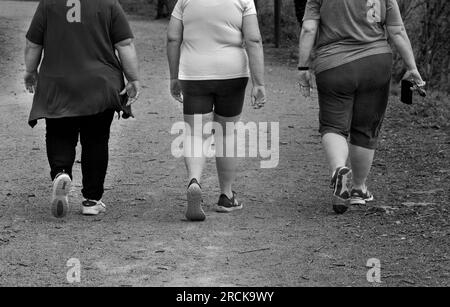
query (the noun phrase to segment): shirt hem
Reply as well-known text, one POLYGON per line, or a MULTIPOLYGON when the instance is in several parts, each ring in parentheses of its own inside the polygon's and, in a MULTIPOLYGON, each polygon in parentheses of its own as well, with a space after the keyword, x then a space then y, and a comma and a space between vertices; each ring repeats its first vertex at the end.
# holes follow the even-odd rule
POLYGON ((370 53, 364 54, 346 59, 347 60, 342 60, 334 64, 326 65, 317 69, 317 66, 321 66, 319 65, 315 65, 314 69, 315 74, 318 74, 325 71, 344 65, 363 58, 375 55, 384 54, 392 54, 392 51, 386 50, 380 50, 378 51, 371 51, 370 53))
POLYGON ((36 125, 39 120, 46 119, 51 119, 68 118, 79 117, 92 116, 105 112, 109 110, 113 110, 116 112, 122 111, 112 107, 106 107, 108 108, 100 109, 97 111, 84 113, 74 114, 61 114, 55 115, 43 114, 32 116, 28 119, 28 123, 32 128, 36 125))
POLYGON ((26 36, 26 40, 27 39, 31 42, 37 45, 43 46, 43 42, 34 38, 34 37, 31 36, 33 35, 27 34, 26 36))
POLYGON ((183 21, 182 17, 178 15, 172 14, 171 16, 181 21, 183 21))
POLYGON ((119 43, 128 39, 132 39, 131 40, 135 39, 134 35, 124 35, 123 37, 121 36, 115 41, 113 41, 113 45, 117 45, 115 44, 119 43))
POLYGON ((178 79, 180 80, 184 80, 188 81, 193 80, 223 80, 241 78, 249 78, 250 76, 251 75, 247 73, 245 74, 228 75, 224 76, 211 75, 205 76, 192 76, 180 75, 178 79))

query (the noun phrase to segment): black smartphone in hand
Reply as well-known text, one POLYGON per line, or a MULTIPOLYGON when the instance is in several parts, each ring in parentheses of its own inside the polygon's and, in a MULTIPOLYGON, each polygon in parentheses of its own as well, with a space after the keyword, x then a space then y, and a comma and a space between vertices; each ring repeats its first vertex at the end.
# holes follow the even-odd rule
POLYGON ((413 82, 406 80, 402 80, 401 85, 401 101, 406 104, 411 105, 412 103, 413 91, 415 91, 422 97, 426 97, 427 94, 423 87, 420 86, 413 82))
POLYGON ((401 83, 401 102, 410 105, 412 104, 412 99, 413 93, 411 89, 414 85, 411 81, 406 80, 402 80, 401 83))

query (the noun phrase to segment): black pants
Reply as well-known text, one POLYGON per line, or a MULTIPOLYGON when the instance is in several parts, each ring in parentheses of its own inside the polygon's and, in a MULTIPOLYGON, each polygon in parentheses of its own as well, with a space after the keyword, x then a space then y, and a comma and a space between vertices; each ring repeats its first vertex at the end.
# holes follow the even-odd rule
POLYGON ((329 133, 335 133, 346 137, 350 136, 350 143, 354 145, 369 149, 376 149, 380 131, 389 98, 392 63, 392 54, 379 54, 362 58, 340 66, 318 73, 316 77, 319 97, 320 115, 320 131, 322 135, 329 133))
POLYGON ((104 192, 104 182, 107 170, 108 162, 108 147, 111 123, 114 116, 114 110, 108 110, 100 114, 89 116, 52 119, 46 119, 46 138, 47 154, 51 170, 51 175, 52 181, 60 172, 66 172, 72 179, 72 168, 75 161, 77 143, 79 136, 82 147, 81 161, 83 180, 82 179, 83 186, 82 193, 85 198, 91 200, 100 200, 104 192))
POLYGON ((245 98, 245 93, 247 84, 249 78, 245 77, 244 78, 217 80, 180 80, 180 83, 183 95, 183 106, 184 114, 190 115, 199 114, 207 114, 213 112, 218 115, 225 117, 233 117, 241 114, 245 98))

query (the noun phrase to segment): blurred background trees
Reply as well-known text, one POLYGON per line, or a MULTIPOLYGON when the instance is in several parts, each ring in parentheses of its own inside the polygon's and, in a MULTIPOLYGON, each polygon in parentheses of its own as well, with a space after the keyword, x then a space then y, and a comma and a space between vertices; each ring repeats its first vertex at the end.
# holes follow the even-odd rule
MULTIPOLYGON (((398 0, 404 21, 414 49, 417 62, 425 79, 429 81, 430 85, 448 92, 450 91, 449 78, 450 37, 449 19, 450 15, 450 2, 447 0, 398 0)), ((401 73, 400 63, 397 60, 396 72, 401 73)))

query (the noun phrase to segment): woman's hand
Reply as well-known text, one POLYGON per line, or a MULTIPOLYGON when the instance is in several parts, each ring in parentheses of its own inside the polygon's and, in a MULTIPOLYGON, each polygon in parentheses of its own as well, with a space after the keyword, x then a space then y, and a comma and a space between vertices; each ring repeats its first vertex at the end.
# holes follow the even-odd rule
POLYGON ((30 93, 32 94, 34 93, 36 89, 38 76, 38 72, 36 71, 32 71, 34 72, 26 72, 24 76, 24 81, 26 90, 30 93))
POLYGON ((311 74, 309 71, 299 71, 298 80, 298 86, 299 84, 301 94, 306 98, 311 96, 312 81, 311 74))
POLYGON ((140 93, 140 85, 139 81, 130 81, 122 91, 120 94, 120 95, 124 95, 126 94, 129 98, 129 99, 126 106, 129 106, 137 101, 139 97, 140 93))
POLYGON ((183 101, 181 89, 180 83, 178 79, 171 79, 170 84, 170 90, 172 97, 176 100, 181 103, 183 103, 183 101))
POLYGON ((412 70, 408 70, 403 77, 404 80, 407 80, 412 82, 416 85, 420 87, 422 87, 426 85, 426 84, 425 80, 424 82, 418 70, 416 69, 410 69, 412 70))
POLYGON ((266 101, 266 94, 265 87, 263 86, 254 86, 252 90, 251 99, 251 105, 252 105, 254 109, 259 109, 263 107, 265 105, 266 101))
POLYGON ((410 81, 413 85, 410 89, 411 91, 416 92, 421 96, 424 97, 426 96, 426 92, 423 87, 427 84, 426 83, 422 78, 418 70, 416 69, 411 69, 406 72, 403 78, 405 80, 406 80, 410 81))

